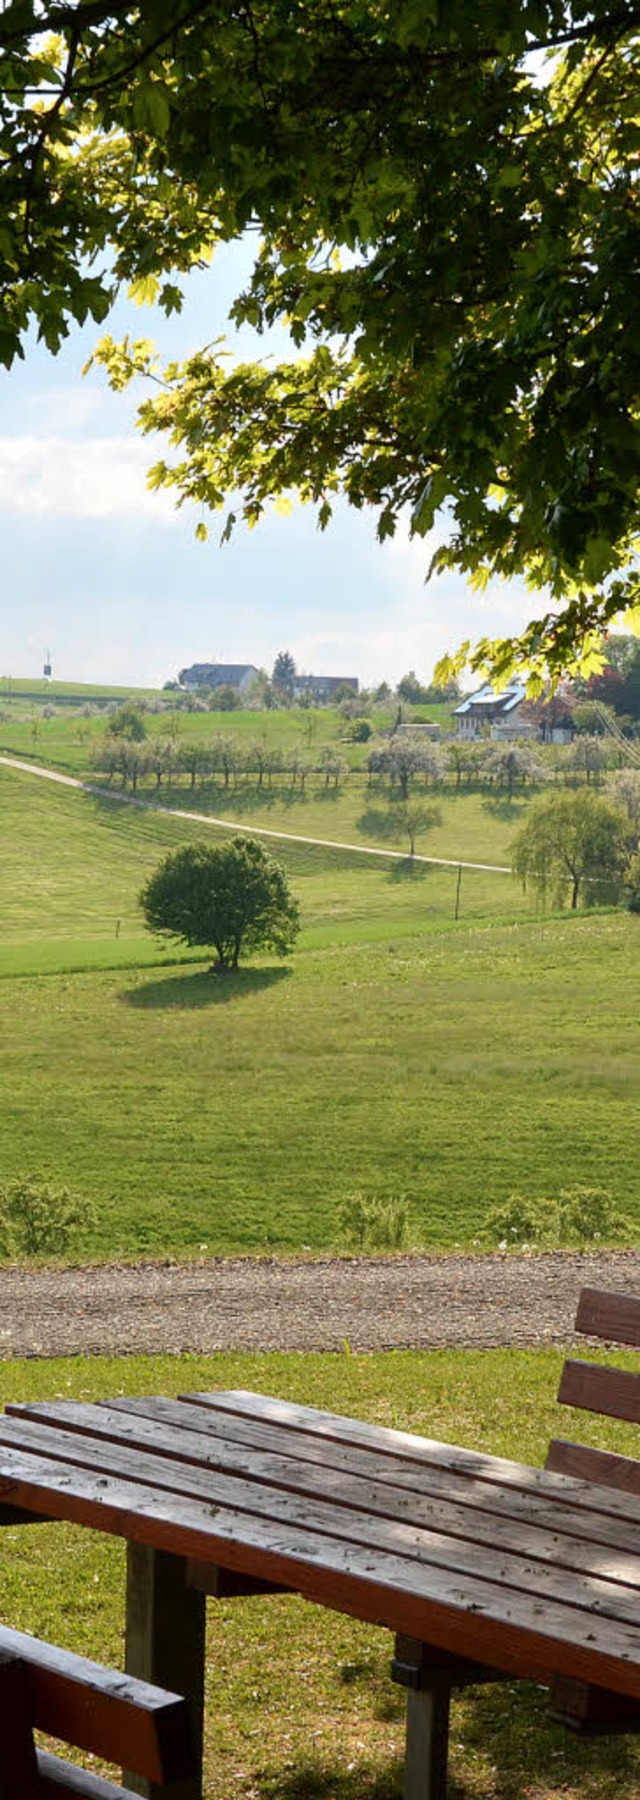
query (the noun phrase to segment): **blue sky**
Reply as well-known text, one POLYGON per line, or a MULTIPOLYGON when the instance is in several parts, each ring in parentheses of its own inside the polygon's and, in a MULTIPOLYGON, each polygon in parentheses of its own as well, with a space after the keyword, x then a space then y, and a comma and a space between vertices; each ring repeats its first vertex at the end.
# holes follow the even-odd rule
MULTIPOLYGON (((39 676, 47 647, 52 651, 54 675, 61 679, 159 685, 192 660, 249 661, 269 668, 278 649, 290 648, 301 670, 356 675, 364 682, 395 681, 412 666, 425 678, 439 655, 466 637, 517 630, 530 614, 531 601, 518 586, 497 585, 478 597, 460 578, 447 576, 424 586, 430 542, 411 542, 405 531, 381 548, 375 540, 374 522, 342 506, 327 533, 319 534, 311 509, 297 507, 288 519, 274 513, 254 531, 237 530, 230 544, 220 548, 217 516, 207 545, 195 541, 196 511, 187 507, 176 513, 168 496, 147 493, 144 473, 165 447, 135 431, 136 395, 110 393, 103 370, 80 373, 101 331, 93 325, 73 334, 56 359, 33 343, 23 364, 0 374, 0 528, 3 544, 0 616, 0 675, 39 676)), ((167 320, 122 300, 102 330, 156 338, 165 354, 179 357, 227 330, 227 309, 247 270, 248 246, 219 251, 211 267, 189 278, 183 315, 167 320)), ((291 352, 282 333, 261 340, 246 331, 231 336, 233 350, 244 355, 291 352)))

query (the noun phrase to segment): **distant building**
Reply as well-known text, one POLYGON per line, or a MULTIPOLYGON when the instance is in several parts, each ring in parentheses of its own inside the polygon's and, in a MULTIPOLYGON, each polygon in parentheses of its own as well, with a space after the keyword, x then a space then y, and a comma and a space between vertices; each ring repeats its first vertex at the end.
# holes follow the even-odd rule
POLYGON ((400 721, 392 735, 401 735, 419 740, 420 738, 438 742, 441 737, 441 728, 439 723, 434 721, 422 722, 406 722, 400 721))
POLYGON ((549 743, 571 743, 574 733, 573 721, 568 705, 556 697, 548 701, 533 702, 527 698, 525 683, 514 679, 498 692, 488 682, 475 693, 467 696, 453 712, 458 736, 470 742, 488 734, 492 740, 499 741, 520 738, 549 743))
POLYGON ((309 695, 316 701, 320 703, 332 700, 340 689, 350 690, 352 694, 357 695, 359 690, 359 678, 343 676, 325 676, 303 675, 296 674, 293 683, 293 699, 299 699, 305 695, 309 695))
POLYGON ((226 685, 236 690, 243 696, 247 695, 259 675, 258 667, 247 664, 197 663, 180 671, 179 678, 180 686, 187 691, 193 692, 199 688, 215 689, 226 685))

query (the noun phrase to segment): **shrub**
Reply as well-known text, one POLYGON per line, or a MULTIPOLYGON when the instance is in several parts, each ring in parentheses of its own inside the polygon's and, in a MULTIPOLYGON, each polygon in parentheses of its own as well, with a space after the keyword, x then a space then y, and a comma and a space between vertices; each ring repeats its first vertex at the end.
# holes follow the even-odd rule
POLYGON ((356 1192, 343 1199, 338 1211, 338 1221, 341 1235, 350 1246, 357 1249, 396 1250, 407 1247, 411 1233, 410 1205, 405 1196, 394 1196, 386 1198, 370 1197, 361 1192, 356 1192))
POLYGON ((599 1241, 610 1241, 631 1235, 631 1222, 616 1210, 611 1196, 604 1188, 575 1186, 561 1191, 556 1198, 529 1198, 515 1193, 488 1214, 483 1235, 490 1244, 505 1249, 540 1248, 551 1249, 585 1245, 599 1241))
POLYGON ((626 905, 629 910, 635 913, 640 913, 640 853, 636 853, 629 862, 624 878, 624 890, 626 905))
POLYGON ((365 717, 350 720, 343 734, 346 741, 357 743, 363 743, 368 742, 373 735, 374 728, 370 720, 365 717))
POLYGON ((4 1255, 18 1255, 63 1254, 69 1247, 75 1235, 95 1224, 95 1214, 91 1202, 79 1195, 73 1195, 67 1187, 56 1189, 48 1183, 28 1178, 7 1185, 0 1190, 0 1252, 4 1255))

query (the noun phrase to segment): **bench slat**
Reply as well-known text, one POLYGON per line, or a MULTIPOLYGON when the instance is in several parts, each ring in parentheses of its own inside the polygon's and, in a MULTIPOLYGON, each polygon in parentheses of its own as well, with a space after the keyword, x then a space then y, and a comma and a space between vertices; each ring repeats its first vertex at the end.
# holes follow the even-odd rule
POLYGON ((632 1294, 616 1293, 586 1287, 580 1294, 576 1319, 576 1329, 583 1334, 602 1338, 615 1343, 640 1346, 640 1298, 632 1294))
MULTIPOLYGON (((312 1531, 400 1555, 458 1573, 517 1588, 534 1579, 539 1592, 574 1605, 597 1606, 634 1623, 638 1617, 640 1594, 640 1555, 623 1555, 617 1545, 617 1528, 612 1526, 606 1565, 607 1583, 594 1581, 592 1545, 584 1546, 563 1533, 513 1526, 507 1519, 501 1524, 498 1555, 495 1518, 488 1521, 485 1544, 480 1541, 478 1518, 472 1508, 445 1509, 443 1531, 434 1529, 427 1505, 416 1498, 409 1507, 389 1516, 388 1490, 384 1488, 380 1502, 373 1484, 361 1484, 360 1506, 338 1507, 324 1497, 320 1483, 314 1496, 286 1491, 146 1454, 142 1465, 138 1450, 32 1423, 0 1420, 0 1437, 10 1441, 12 1431, 25 1449, 38 1447, 49 1438, 74 1466, 136 1480, 144 1473, 148 1481, 170 1493, 224 1505, 312 1531)), ((635 1545, 640 1552, 640 1535, 636 1530, 635 1545)))
POLYGON ((640 1374, 569 1359, 564 1366, 558 1396, 559 1403, 640 1424, 640 1374))
POLYGON ((620 1490, 640 1497, 640 1463, 634 1459, 561 1440, 554 1439, 550 1444, 545 1466, 555 1472, 620 1490))
POLYGON ((112 1762, 131 1768, 137 1774, 157 1782, 170 1781, 189 1773, 192 1766, 186 1704, 182 1698, 20 1632, 0 1626, 0 1653, 17 1659, 28 1669, 30 1714, 35 1727, 112 1762))
POLYGON ((138 1800, 131 1790, 114 1783, 92 1772, 71 1764, 49 1753, 37 1751, 37 1762, 39 1778, 42 1785, 42 1800, 94 1800, 138 1800))

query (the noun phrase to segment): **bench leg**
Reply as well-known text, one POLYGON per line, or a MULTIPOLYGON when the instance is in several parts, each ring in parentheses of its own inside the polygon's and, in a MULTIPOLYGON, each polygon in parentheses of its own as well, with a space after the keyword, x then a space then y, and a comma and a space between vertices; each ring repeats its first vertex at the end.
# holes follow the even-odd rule
POLYGON ((450 1688, 439 1684, 430 1689, 408 1689, 407 1694, 404 1800, 446 1800, 450 1696, 450 1688))
POLYGON ((131 1674, 186 1697, 189 1703, 197 1769, 195 1777, 162 1787, 125 1771, 124 1783, 135 1793, 154 1800, 202 1800, 202 1778, 206 1597, 186 1584, 186 1559, 130 1542, 127 1547, 126 1649, 126 1671, 131 1674))
POLYGON ((2 1655, 0 1659, 0 1800, 37 1800, 40 1790, 35 1748, 28 1699, 28 1672, 17 1658, 2 1655))

